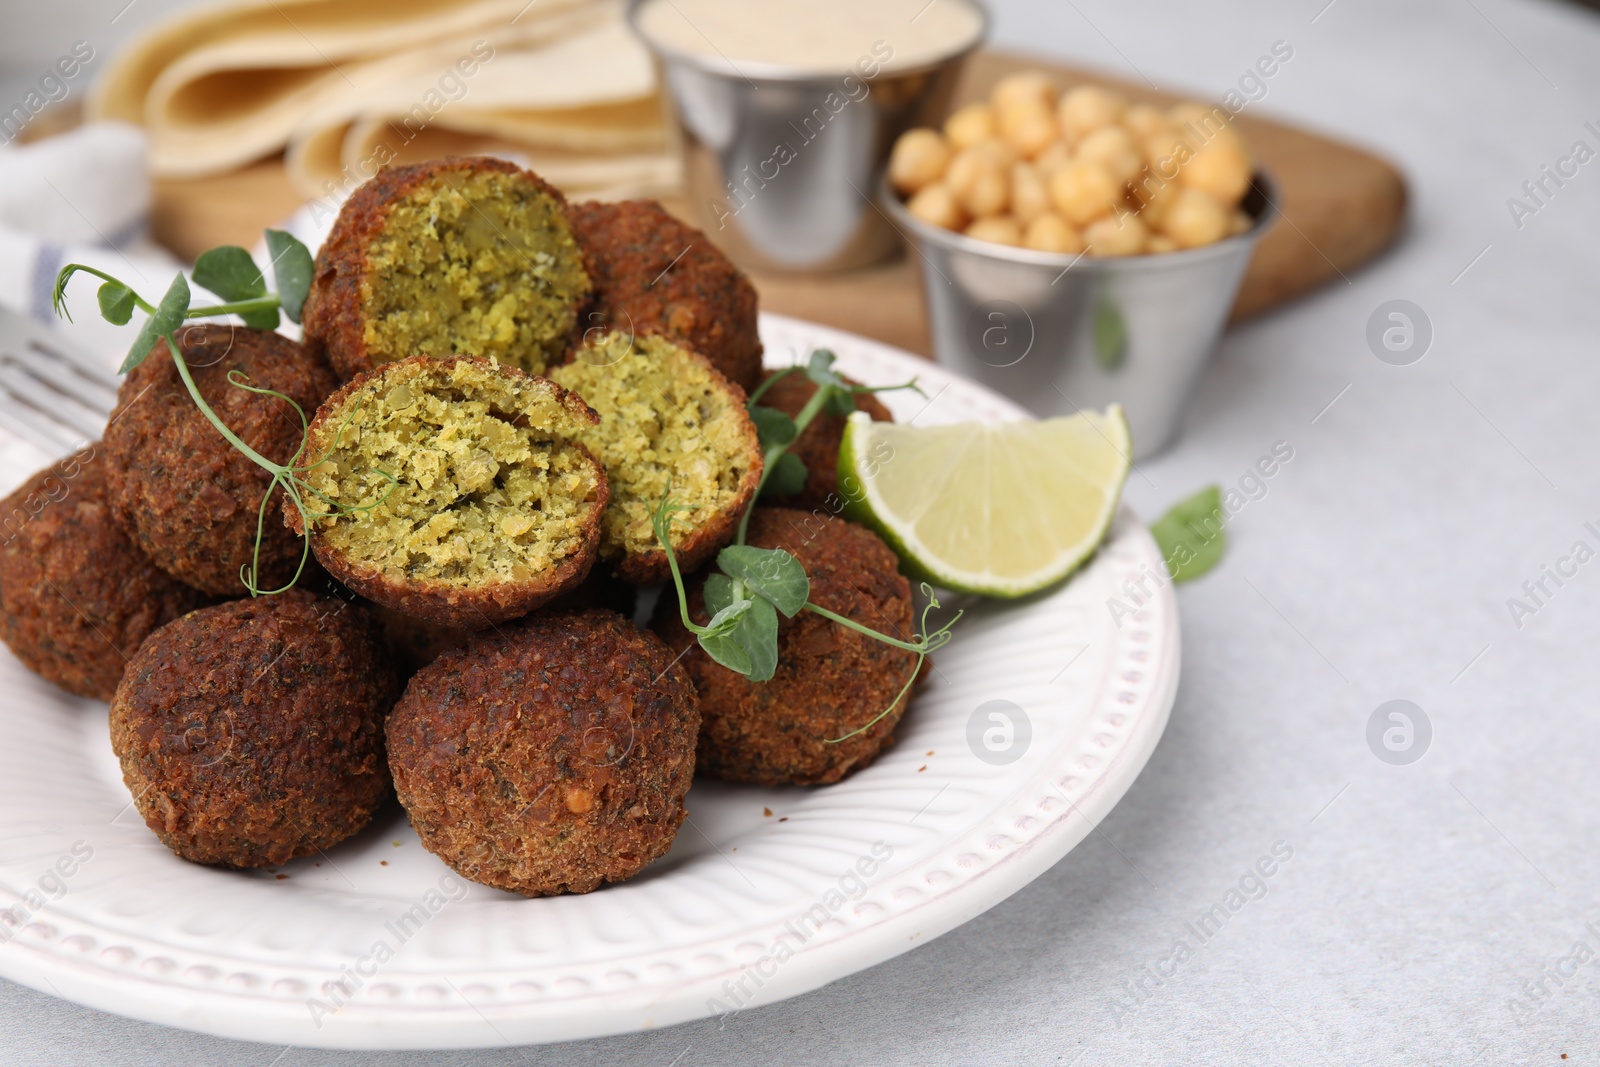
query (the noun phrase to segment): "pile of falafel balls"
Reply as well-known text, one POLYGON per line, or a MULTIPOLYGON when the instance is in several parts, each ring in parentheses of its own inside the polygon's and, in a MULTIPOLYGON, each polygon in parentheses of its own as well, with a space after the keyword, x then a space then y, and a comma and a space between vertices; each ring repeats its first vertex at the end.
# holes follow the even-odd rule
MULTIPOLYGON (((571 204, 535 175, 502 161, 472 156, 383 171, 348 200, 318 257, 299 344, 271 331, 198 323, 174 335, 201 394, 238 438, 275 463, 301 466, 307 507, 291 506, 266 472, 227 443, 192 401, 163 339, 126 379, 101 441, 37 474, 0 506, 0 637, 29 669, 76 695, 110 702, 110 734, 128 788, 148 827, 181 858, 230 868, 277 866, 355 835, 397 794, 423 844, 467 879, 530 896, 587 891, 631 877, 670 848, 694 773, 762 785, 831 783, 869 763, 890 740, 908 697, 870 729, 832 745, 888 707, 915 666, 915 656, 805 611, 781 623, 778 672, 764 684, 720 667, 695 645, 669 584, 647 629, 634 624, 635 592, 669 576, 650 518, 667 489, 683 508, 672 524, 672 548, 686 575, 714 559, 752 506, 748 544, 792 551, 810 574, 813 602, 884 633, 913 637, 912 596, 894 555, 872 532, 831 516, 841 416, 822 416, 790 447, 809 467, 800 493, 755 505, 763 454, 745 401, 762 376, 754 287, 700 234, 649 201, 571 204), (250 597, 240 574, 250 564, 263 591, 292 582, 308 537, 314 555, 291 590, 250 597)), ((796 415, 816 387, 794 374, 770 388, 762 403, 796 415)), ((689 580, 691 616, 704 625, 703 574, 689 580)), ((862 394, 859 407, 887 420, 882 404, 862 394)))

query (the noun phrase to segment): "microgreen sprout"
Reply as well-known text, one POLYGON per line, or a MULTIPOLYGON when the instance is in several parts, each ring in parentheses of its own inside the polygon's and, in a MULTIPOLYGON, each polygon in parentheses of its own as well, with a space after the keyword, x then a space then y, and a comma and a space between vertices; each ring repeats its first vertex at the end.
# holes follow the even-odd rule
POLYGON ((231 369, 225 377, 234 388, 284 401, 293 408, 302 426, 301 441, 287 463, 276 463, 249 445, 224 423, 199 390, 176 336, 185 321, 237 314, 248 327, 271 331, 279 325, 281 313, 298 324, 312 276, 313 260, 306 246, 287 232, 267 230, 266 242, 278 291, 269 293, 264 277, 246 250, 236 246, 215 247, 199 256, 192 272, 195 283, 223 298, 223 303, 194 307, 190 286, 182 273, 178 274, 158 303, 151 304, 123 281, 95 268, 77 262, 64 266, 57 276, 52 296, 55 313, 71 321, 65 298, 66 285, 79 272, 102 279, 96 297, 102 317, 115 325, 127 325, 136 309, 148 315, 117 373, 126 374, 144 362, 159 340, 164 340, 181 381, 198 409, 231 446, 272 477, 258 510, 256 536, 251 562, 241 565, 241 581, 251 596, 274 595, 291 589, 302 575, 310 554, 310 537, 314 522, 370 510, 382 504, 399 483, 388 471, 376 471, 390 486, 379 500, 363 505, 342 505, 306 482, 305 475, 322 464, 338 445, 355 412, 346 418, 327 454, 303 463, 309 440, 309 420, 298 402, 278 391, 253 385, 241 371, 231 369), (295 573, 284 586, 274 589, 260 588, 260 554, 267 527, 267 513, 275 491, 280 490, 302 517, 303 547, 295 573), (306 493, 324 501, 329 511, 313 511, 306 505, 306 493))
MULTIPOLYGON (((760 549, 745 544, 753 505, 742 516, 734 543, 721 550, 716 559, 717 571, 707 575, 702 592, 710 618, 703 627, 690 618, 687 595, 671 541, 672 517, 687 507, 672 500, 670 484, 652 516, 653 531, 666 554, 683 624, 713 661, 758 683, 770 680, 777 669, 779 613, 790 619, 804 609, 871 638, 917 655, 913 668, 893 700, 869 722, 826 743, 840 743, 871 729, 897 706, 915 682, 928 655, 947 644, 960 612, 938 629, 929 631, 929 615, 941 605, 927 583, 920 588, 928 599, 916 640, 910 642, 882 633, 810 601, 810 580, 798 558, 783 549, 760 549)), ((793 367, 772 376, 750 395, 748 407, 763 449, 765 468, 756 494, 789 495, 803 487, 807 471, 802 462, 787 449, 822 412, 843 416, 855 410, 855 395, 903 388, 921 392, 916 380, 896 386, 866 387, 849 382, 832 369, 834 353, 817 349, 805 368, 793 367), (802 369, 818 388, 795 418, 758 403, 775 382, 802 369)))

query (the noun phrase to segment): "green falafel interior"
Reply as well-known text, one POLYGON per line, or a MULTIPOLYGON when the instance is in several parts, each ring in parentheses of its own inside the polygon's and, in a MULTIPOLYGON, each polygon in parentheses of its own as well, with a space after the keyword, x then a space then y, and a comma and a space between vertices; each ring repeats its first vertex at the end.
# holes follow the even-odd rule
POLYGON ((362 289, 364 342, 375 364, 419 354, 491 356, 536 374, 562 355, 582 304, 592 286, 559 195, 526 173, 463 169, 452 172, 443 169, 388 206, 383 227, 369 249, 362 289))
POLYGON ((674 532, 673 549, 683 552, 688 538, 724 519, 729 535, 742 509, 750 502, 762 471, 758 434, 745 408, 744 394, 704 358, 664 338, 613 332, 601 335, 577 352, 574 362, 550 369, 549 377, 582 396, 601 416, 599 424, 579 430, 579 437, 606 466, 613 496, 602 521, 602 559, 659 555, 651 518, 656 504, 670 487, 684 520, 674 532))
POLYGON ((308 452, 317 462, 304 476, 309 492, 335 508, 309 519, 319 538, 350 564, 394 582, 437 581, 466 587, 498 582, 528 582, 584 551, 587 531, 605 498, 604 476, 589 455, 573 441, 593 415, 549 381, 508 370, 488 361, 423 358, 388 365, 350 384, 325 405, 312 429, 308 452))

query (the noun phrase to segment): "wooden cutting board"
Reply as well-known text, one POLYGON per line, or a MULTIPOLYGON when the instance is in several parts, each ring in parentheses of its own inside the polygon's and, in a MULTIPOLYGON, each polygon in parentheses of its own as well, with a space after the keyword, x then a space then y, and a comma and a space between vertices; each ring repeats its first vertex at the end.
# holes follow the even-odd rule
MULTIPOLYGON (((1280 218, 1260 242, 1233 311, 1234 322, 1268 310, 1332 280, 1340 280, 1391 244, 1402 229, 1407 197, 1404 181, 1394 166, 1367 152, 1295 127, 1258 117, 1245 111, 1236 119, 1238 127, 1278 186, 1280 218)), ((754 275, 765 308, 850 330, 926 356, 931 353, 919 275, 910 257, 903 256, 883 265, 842 275, 820 276, 754 275)), ((157 180, 152 224, 155 237, 186 260, 219 243, 255 244, 263 229, 285 219, 301 202, 284 175, 281 161, 274 158, 219 177, 157 180)), ((1115 87, 1137 101, 1170 102, 1178 99, 1137 85, 1019 55, 985 49, 970 60, 957 91, 958 103, 981 97, 1003 74, 1028 67, 1054 71, 1063 86, 1090 82, 1115 87)), ((668 202, 668 207, 688 218, 686 204, 668 202)))

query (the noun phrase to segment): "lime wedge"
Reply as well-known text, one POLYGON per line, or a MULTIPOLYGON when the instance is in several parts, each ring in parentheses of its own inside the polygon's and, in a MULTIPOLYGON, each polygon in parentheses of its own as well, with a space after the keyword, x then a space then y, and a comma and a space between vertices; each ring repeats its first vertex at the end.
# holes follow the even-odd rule
POLYGON ((906 573, 944 588, 998 597, 1020 597, 1045 588, 1067 577, 1097 549, 1112 521, 1131 462, 1130 434, 1121 407, 1114 404, 1105 411, 1016 423, 919 426, 873 421, 860 411, 849 417, 840 448, 838 475, 845 516, 875 529, 899 555, 906 573))

